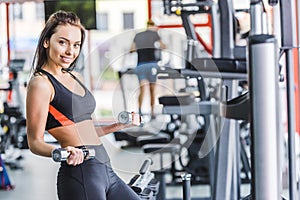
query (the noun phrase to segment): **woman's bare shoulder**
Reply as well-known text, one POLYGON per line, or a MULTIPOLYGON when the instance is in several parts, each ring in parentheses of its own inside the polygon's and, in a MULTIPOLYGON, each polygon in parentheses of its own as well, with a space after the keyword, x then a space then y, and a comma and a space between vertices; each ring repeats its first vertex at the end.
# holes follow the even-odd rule
POLYGON ((28 85, 28 89, 34 89, 43 90, 48 89, 48 91, 51 87, 50 88, 50 83, 46 75, 43 75, 40 74, 32 76, 30 80, 29 81, 28 85))

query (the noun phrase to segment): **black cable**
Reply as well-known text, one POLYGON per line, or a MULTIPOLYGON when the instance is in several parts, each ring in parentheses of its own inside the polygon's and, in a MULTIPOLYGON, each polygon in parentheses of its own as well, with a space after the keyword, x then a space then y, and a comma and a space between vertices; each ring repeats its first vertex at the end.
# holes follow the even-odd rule
POLYGON ((280 49, 285 50, 293 49, 296 48, 300 48, 300 46, 282 46, 284 47, 280 47, 280 49))
POLYGON ((279 55, 279 59, 283 56, 284 52, 285 54, 287 50, 295 49, 295 48, 299 49, 300 47, 300 46, 284 46, 279 48, 280 50, 279 55))

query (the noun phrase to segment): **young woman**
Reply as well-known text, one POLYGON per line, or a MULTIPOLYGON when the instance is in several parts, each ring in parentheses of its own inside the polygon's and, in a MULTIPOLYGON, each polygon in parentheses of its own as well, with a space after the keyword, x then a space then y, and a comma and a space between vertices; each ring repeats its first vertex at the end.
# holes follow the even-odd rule
POLYGON ((44 142, 44 134, 45 130, 54 137, 65 150, 70 153, 66 161, 61 163, 57 178, 57 187, 59 200, 84 200, 88 199, 105 200, 136 200, 140 199, 127 184, 122 181, 114 172, 111 168, 109 158, 103 146, 99 137, 118 130, 132 126, 139 125, 141 119, 138 115, 133 113, 133 123, 128 125, 117 123, 106 126, 95 128, 92 118, 92 114, 95 108, 96 103, 92 94, 83 84, 77 73, 71 71, 75 66, 79 54, 85 37, 85 29, 81 24, 79 19, 74 13, 62 11, 58 11, 50 16, 40 36, 33 64, 33 74, 28 86, 26 103, 27 133, 30 150, 34 153, 41 156, 51 157, 56 147, 44 142), (85 148, 95 150, 95 158, 84 158, 83 149, 85 148))

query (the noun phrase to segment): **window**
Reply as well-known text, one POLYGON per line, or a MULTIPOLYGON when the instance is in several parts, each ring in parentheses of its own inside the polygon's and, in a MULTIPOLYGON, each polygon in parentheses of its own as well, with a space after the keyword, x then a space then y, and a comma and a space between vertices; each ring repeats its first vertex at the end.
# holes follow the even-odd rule
POLYGON ((84 25, 87 30, 96 29, 96 4, 95 0, 48 0, 46 1, 44 0, 45 10, 45 20, 48 20, 49 16, 53 13, 59 10, 62 10, 71 11, 77 14, 80 19, 82 24, 84 25))
POLYGON ((36 17, 39 19, 44 19, 44 4, 42 3, 38 3, 34 4, 36 5, 35 9, 36 17))
POLYGON ((103 13, 98 13, 97 16, 97 29, 101 31, 108 31, 108 13, 107 13, 101 12, 103 13))
POLYGON ((13 4, 13 18, 16 19, 21 19, 23 18, 23 14, 22 5, 20 4, 13 4))
POLYGON ((134 15, 131 11, 131 13, 123 13, 123 29, 133 29, 134 27, 134 19, 133 21, 134 17, 134 15))

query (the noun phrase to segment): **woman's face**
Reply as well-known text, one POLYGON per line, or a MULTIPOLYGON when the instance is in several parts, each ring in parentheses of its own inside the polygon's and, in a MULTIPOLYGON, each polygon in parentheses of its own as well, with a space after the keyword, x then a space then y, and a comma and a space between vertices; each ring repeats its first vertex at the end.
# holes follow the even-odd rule
POLYGON ((47 50, 48 59, 48 63, 47 63, 49 66, 67 68, 72 64, 79 54, 80 53, 81 37, 81 31, 78 27, 70 25, 60 25, 56 27, 56 32, 51 36, 50 40, 45 40, 44 42, 44 46, 47 50))

